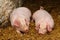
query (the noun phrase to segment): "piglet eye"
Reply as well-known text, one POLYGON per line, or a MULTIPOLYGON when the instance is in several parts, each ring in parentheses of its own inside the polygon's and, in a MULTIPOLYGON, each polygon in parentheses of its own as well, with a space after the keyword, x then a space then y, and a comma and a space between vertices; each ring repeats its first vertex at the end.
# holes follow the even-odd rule
POLYGON ((34 28, 38 31, 39 31, 40 27, 40 25, 38 25, 34 28))
POLYGON ((26 25, 29 26, 27 23, 26 21, 26 25))
POLYGON ((28 26, 27 22, 28 22, 25 18, 26 25, 28 26))
POLYGON ((40 28, 40 25, 36 26, 39 28, 40 28))

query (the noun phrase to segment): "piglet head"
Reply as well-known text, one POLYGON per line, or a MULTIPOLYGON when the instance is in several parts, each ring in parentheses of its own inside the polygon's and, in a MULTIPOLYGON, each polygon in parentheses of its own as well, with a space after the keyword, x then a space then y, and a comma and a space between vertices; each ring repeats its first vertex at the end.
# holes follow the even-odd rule
POLYGON ((35 28, 38 32, 40 34, 45 34, 47 32, 46 28, 46 24, 44 23, 38 23, 36 27, 35 28))
POLYGON ((47 32, 51 32, 52 30, 52 28, 48 25, 50 24, 45 23, 41 22, 43 23, 39 23, 36 27, 35 29, 37 30, 39 34, 45 34, 47 32))
POLYGON ((46 27, 46 25, 40 25, 39 33, 41 34, 45 34, 47 32, 46 27))
POLYGON ((46 28, 40 28, 39 30, 39 34, 45 34, 47 32, 46 28))
POLYGON ((17 19, 14 21, 14 27, 19 31, 24 32, 28 32, 29 28, 29 26, 26 20, 27 19, 21 18, 17 19))

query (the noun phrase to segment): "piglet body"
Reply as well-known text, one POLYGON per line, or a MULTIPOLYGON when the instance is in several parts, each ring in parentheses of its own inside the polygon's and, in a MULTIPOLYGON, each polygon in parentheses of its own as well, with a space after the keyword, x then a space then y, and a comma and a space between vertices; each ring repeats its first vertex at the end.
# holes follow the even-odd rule
POLYGON ((39 11, 38 9, 33 15, 33 20, 35 20, 35 25, 36 27, 35 28, 38 32, 40 34, 45 34, 48 30, 50 33, 50 30, 51 32, 54 25, 54 21, 52 17, 47 11, 42 8, 44 7, 41 7, 39 11))
POLYGON ((21 32, 27 32, 29 30, 29 26, 30 20, 31 12, 28 8, 24 7, 19 7, 21 8, 14 9, 10 16, 11 25, 15 28, 16 28, 17 32, 23 31, 21 32))

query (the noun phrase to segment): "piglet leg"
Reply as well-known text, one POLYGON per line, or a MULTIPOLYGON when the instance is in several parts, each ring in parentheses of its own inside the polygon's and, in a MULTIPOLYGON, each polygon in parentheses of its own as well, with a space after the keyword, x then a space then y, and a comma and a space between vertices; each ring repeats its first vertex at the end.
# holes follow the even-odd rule
POLYGON ((18 33, 20 33, 20 31, 18 30, 15 31, 18 33))

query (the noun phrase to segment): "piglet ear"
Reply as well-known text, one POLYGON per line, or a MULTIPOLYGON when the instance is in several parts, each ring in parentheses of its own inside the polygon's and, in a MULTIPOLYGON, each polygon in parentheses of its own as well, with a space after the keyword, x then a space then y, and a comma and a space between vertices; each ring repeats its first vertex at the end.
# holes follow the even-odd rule
POLYGON ((50 31, 48 32, 52 31, 52 29, 49 25, 46 25, 47 31, 50 31))
POLYGON ((14 21, 14 26, 17 27, 21 26, 20 25, 20 22, 17 20, 14 21))

